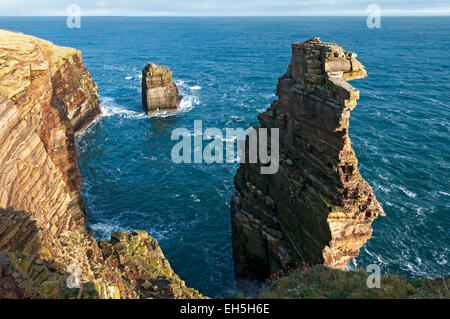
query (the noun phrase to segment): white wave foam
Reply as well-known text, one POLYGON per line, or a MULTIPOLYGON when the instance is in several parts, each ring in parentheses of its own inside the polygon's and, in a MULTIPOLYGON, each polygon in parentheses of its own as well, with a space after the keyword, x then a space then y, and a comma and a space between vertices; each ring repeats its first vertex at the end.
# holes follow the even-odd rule
POLYGON ((424 99, 434 103, 442 106, 447 107, 447 105, 439 100, 438 100, 431 98, 426 98, 424 99))
POLYGON ((416 194, 415 193, 408 190, 404 187, 402 186, 398 186, 399 189, 403 191, 406 195, 412 198, 415 198, 416 196, 416 194))
POLYGON ((180 103, 179 112, 187 112, 193 109, 195 106, 200 104, 200 100, 196 97, 192 96, 184 96, 182 101, 180 103))
POLYGON ((124 230, 119 225, 115 225, 103 223, 99 222, 100 223, 91 224, 89 225, 92 230, 93 230, 94 234, 95 235, 100 238, 104 238, 105 239, 110 237, 111 233, 117 231, 121 229, 124 230))
POLYGON ((390 189, 382 186, 380 185, 378 185, 378 188, 385 193, 389 193, 390 191, 390 189))
POLYGON ((440 265, 444 265, 448 263, 447 256, 447 252, 446 254, 447 249, 444 249, 444 252, 441 252, 439 256, 435 259, 438 264, 440 265))
POLYGON ((149 157, 141 155, 142 158, 147 159, 153 161, 159 160, 156 158, 158 157, 152 156, 149 157))
MULTIPOLYGON (((122 230, 130 232, 141 227, 141 225, 137 226, 138 225, 128 225, 122 221, 129 219, 127 218, 131 216, 131 219, 139 220, 143 220, 147 217, 146 213, 138 211, 122 211, 114 216, 109 218, 105 221, 105 217, 102 217, 102 221, 95 223, 89 224, 89 227, 93 230, 93 234, 95 238, 109 239, 111 234, 112 233, 119 230, 122 230)), ((156 238, 159 240, 166 238, 169 233, 169 231, 165 229, 161 229, 149 227, 145 227, 141 230, 146 230, 151 236, 156 238)), ((101 214, 101 211, 96 212, 101 214)))
POLYGON ((177 112, 164 112, 154 113, 148 116, 153 117, 163 117, 161 118, 173 116, 182 113, 186 113, 190 111, 196 106, 200 104, 200 100, 196 97, 192 96, 183 96, 183 97, 182 101, 181 101, 177 112))
POLYGON ((202 88, 202 87, 197 85, 195 86, 189 87, 189 90, 194 91, 201 90, 202 88))
POLYGON ((130 75, 130 73, 128 73, 127 76, 126 76, 123 78, 127 80, 131 80, 140 81, 142 78, 142 73, 138 73, 134 75, 130 75))
POLYGON ((124 117, 127 118, 146 118, 147 116, 144 112, 140 113, 132 110, 129 110, 115 103, 114 99, 110 97, 100 97, 100 103, 103 117, 118 116, 124 117))

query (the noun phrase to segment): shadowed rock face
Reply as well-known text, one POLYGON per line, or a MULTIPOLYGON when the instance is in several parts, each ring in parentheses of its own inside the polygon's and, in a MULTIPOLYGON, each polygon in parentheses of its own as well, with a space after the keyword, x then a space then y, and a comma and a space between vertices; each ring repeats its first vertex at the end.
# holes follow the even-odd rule
POLYGON ((303 43, 293 43, 292 48, 292 60, 287 72, 279 80, 277 90, 278 100, 273 102, 267 111, 258 115, 262 128, 280 128, 280 167, 277 173, 272 175, 260 175, 261 164, 241 164, 235 177, 235 189, 231 205, 233 253, 237 277, 263 280, 271 274, 303 262, 310 264, 323 264, 329 267, 342 269, 351 259, 359 254, 360 247, 371 237, 373 220, 384 213, 371 188, 359 173, 357 159, 351 146, 348 134, 350 111, 355 107, 360 92, 345 81, 367 76, 364 67, 355 59, 356 54, 344 51, 339 45, 321 42, 317 37, 303 43))
POLYGON ((178 89, 172 78, 172 73, 168 67, 164 66, 159 66, 149 62, 142 71, 142 93, 143 107, 147 114, 162 112, 176 112, 181 100, 178 89))

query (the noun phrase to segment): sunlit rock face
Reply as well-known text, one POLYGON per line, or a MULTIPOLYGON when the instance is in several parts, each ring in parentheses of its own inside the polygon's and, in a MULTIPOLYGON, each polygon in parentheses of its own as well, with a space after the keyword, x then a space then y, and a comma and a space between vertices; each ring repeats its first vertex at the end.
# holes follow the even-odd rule
POLYGON ((0 206, 4 208, 9 207, 30 212, 38 221, 41 227, 50 229, 56 234, 67 228, 72 222, 83 223, 84 215, 80 192, 81 186, 74 135, 83 131, 101 113, 97 93, 97 88, 89 73, 82 63, 80 52, 74 49, 56 46, 50 42, 26 35, 4 31, 0 31, 0 174, 0 206))
POLYGON ((161 112, 176 112, 180 103, 181 99, 179 96, 179 90, 172 78, 172 72, 167 66, 160 66, 150 62, 145 67, 142 71, 142 97, 144 109, 148 115, 161 112))
POLYGON ((292 61, 285 75, 278 79, 277 98, 265 112, 258 115, 261 128, 279 128, 280 140, 280 167, 277 173, 270 175, 260 175, 261 164, 241 164, 235 177, 235 189, 231 205, 233 253, 237 277, 263 280, 271 274, 288 269, 300 263, 323 264, 329 267, 342 269, 352 258, 357 256, 362 245, 371 237, 373 220, 384 213, 371 188, 358 172, 358 163, 348 135, 350 111, 354 108, 360 93, 346 81, 367 76, 365 69, 356 59, 356 54, 344 50, 336 44, 321 42, 317 37, 305 42, 292 44, 292 61))

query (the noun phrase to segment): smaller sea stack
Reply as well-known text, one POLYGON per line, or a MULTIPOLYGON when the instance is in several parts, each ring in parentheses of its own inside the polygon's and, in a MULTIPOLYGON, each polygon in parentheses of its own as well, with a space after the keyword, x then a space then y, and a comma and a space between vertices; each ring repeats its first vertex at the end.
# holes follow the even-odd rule
POLYGON ((160 66, 153 63, 149 62, 142 71, 142 97, 144 109, 148 115, 161 112, 176 112, 182 98, 179 95, 178 89, 172 78, 172 72, 167 66, 160 66))

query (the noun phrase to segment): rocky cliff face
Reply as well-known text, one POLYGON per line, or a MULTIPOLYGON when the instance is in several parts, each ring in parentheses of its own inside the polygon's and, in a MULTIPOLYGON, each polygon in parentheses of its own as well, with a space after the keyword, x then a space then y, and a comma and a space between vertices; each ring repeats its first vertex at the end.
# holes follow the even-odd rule
POLYGON ((41 227, 51 230, 53 234, 58 234, 73 223, 83 223, 84 216, 80 190, 81 186, 74 135, 90 124, 100 113, 96 86, 81 60, 81 53, 75 49, 59 47, 49 42, 29 36, 4 31, 0 31, 0 177, 0 208, 12 207, 30 212, 36 217, 41 227), (46 193, 50 196, 38 196, 46 193))
POLYGON ((261 164, 241 164, 235 177, 235 189, 231 205, 233 252, 237 277, 263 279, 280 270, 285 270, 299 263, 322 264, 332 268, 343 268, 351 259, 359 254, 360 247, 371 237, 373 220, 384 213, 367 182, 362 178, 358 170, 358 163, 348 135, 350 111, 355 107, 360 92, 345 81, 366 77, 366 70, 356 59, 356 54, 343 50, 339 45, 321 42, 317 37, 303 43, 293 43, 292 48, 292 60, 287 72, 279 80, 277 90, 278 100, 273 102, 266 112, 258 115, 262 128, 279 128, 280 142, 280 167, 277 173, 272 175, 260 175, 261 164))
POLYGON ((153 63, 148 63, 142 71, 142 93, 143 107, 147 114, 162 112, 176 112, 181 100, 178 89, 172 78, 172 73, 168 67, 163 66, 159 66, 153 63))
POLYGON ((74 49, 56 46, 49 42, 33 37, 0 30, 0 298, 115 298, 202 297, 197 291, 188 288, 174 273, 155 240, 143 232, 117 234, 110 243, 102 242, 100 247, 86 229, 74 135, 83 131, 100 113, 96 86, 82 62, 80 52, 74 49), (67 279, 78 273, 81 278, 80 288, 67 288, 67 279))

